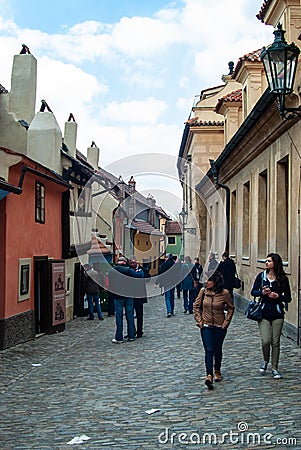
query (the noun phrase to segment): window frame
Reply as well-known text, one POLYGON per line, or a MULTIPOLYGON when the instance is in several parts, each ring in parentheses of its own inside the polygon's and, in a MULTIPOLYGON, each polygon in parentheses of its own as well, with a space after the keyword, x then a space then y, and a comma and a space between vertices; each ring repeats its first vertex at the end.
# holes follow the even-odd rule
POLYGON ((35 222, 42 224, 45 224, 45 185, 39 181, 37 180, 36 179, 35 188, 35 222))

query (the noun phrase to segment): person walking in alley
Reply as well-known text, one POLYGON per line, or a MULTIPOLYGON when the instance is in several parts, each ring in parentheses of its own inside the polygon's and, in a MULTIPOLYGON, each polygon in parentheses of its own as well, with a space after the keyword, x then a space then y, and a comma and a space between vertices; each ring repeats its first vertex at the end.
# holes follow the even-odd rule
POLYGON ((272 358, 272 375, 274 379, 278 379, 282 378, 278 370, 280 350, 280 339, 284 321, 284 304, 291 302, 291 292, 288 278, 284 272, 282 259, 278 253, 269 253, 266 258, 266 269, 257 275, 251 291, 252 296, 261 298, 262 306, 262 312, 263 318, 258 323, 261 340, 263 357, 263 361, 260 365, 259 371, 263 375, 265 375, 270 358, 270 350, 272 358))
POLYGON ((192 272, 194 266, 192 263, 190 256, 186 256, 182 265, 181 270, 182 285, 183 297, 183 306, 185 315, 188 311, 190 315, 193 314, 193 303, 195 299, 195 295, 194 278, 192 272))
POLYGON ((87 263, 84 267, 85 271, 85 292, 87 296, 88 306, 89 315, 87 319, 90 320, 94 320, 94 304, 96 309, 99 320, 104 320, 103 317, 100 305, 99 291, 101 287, 101 281, 99 273, 91 266, 87 263))
POLYGON ((158 284, 162 287, 164 287, 165 302, 167 315, 167 318, 170 318, 174 313, 174 301, 175 287, 179 282, 177 266, 175 266, 175 262, 173 258, 172 254, 168 254, 165 260, 159 267, 159 276, 156 284, 158 284))
POLYGON ((206 378, 205 383, 209 390, 213 390, 213 381, 218 382, 222 380, 221 370, 222 356, 222 351, 223 343, 227 333, 227 329, 232 319, 234 312, 234 306, 229 292, 223 288, 223 280, 220 273, 216 271, 208 276, 206 283, 206 287, 201 289, 193 305, 193 309, 196 325, 200 328, 201 336, 205 352, 205 356, 206 378), (225 307, 227 307, 227 311, 225 314, 225 307))
MULTIPOLYGON (((135 335, 137 338, 141 338, 143 334, 143 308, 145 303, 147 303, 147 297, 145 281, 144 278, 143 280, 135 281, 133 288, 134 305, 134 309, 136 316, 136 330, 135 335)), ((143 275, 143 278, 146 276, 142 268, 138 263, 135 256, 132 256, 129 261, 130 266, 135 272, 143 275)))
POLYGON ((200 290, 203 286, 202 282, 203 268, 198 257, 194 258, 194 266, 192 272, 192 273, 194 280, 195 294, 195 298, 196 298, 200 290))
POLYGON ((108 273, 108 280, 110 292, 114 295, 115 313, 116 327, 115 338, 111 340, 115 344, 124 343, 123 328, 123 310, 125 309, 127 325, 127 329, 128 341, 135 341, 134 309, 133 288, 135 280, 132 278, 143 278, 143 272, 137 272, 130 267, 129 267, 127 258, 122 256, 118 258, 117 264, 110 269, 108 273))
POLYGON ((223 278, 224 282, 224 288, 228 290, 231 296, 231 297, 233 301, 233 292, 235 279, 236 269, 235 262, 229 256, 228 252, 225 251, 222 255, 222 260, 219 264, 217 268, 217 269, 221 274, 223 278))
POLYGON ((217 269, 219 263, 218 262, 216 259, 215 253, 210 252, 208 256, 208 266, 207 270, 206 275, 211 274, 217 269))

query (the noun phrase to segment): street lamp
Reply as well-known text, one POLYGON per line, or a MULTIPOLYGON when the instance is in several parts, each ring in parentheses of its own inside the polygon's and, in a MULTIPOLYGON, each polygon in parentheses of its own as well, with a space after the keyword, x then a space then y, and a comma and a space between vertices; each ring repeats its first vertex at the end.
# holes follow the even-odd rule
POLYGON ((183 207, 179 215, 182 221, 183 227, 182 231, 182 235, 183 247, 182 245, 183 251, 183 255, 185 258, 185 226, 187 223, 187 219, 188 215, 187 211, 183 207))
POLYGON ((275 37, 274 42, 267 47, 263 47, 261 54, 261 59, 263 63, 270 91, 278 96, 278 106, 281 116, 290 119, 301 115, 301 108, 287 108, 285 105, 285 97, 292 93, 297 66, 298 57, 300 53, 300 49, 293 43, 289 44, 285 41, 284 35, 286 31, 282 29, 282 25, 278 24, 277 28, 273 33, 275 37))

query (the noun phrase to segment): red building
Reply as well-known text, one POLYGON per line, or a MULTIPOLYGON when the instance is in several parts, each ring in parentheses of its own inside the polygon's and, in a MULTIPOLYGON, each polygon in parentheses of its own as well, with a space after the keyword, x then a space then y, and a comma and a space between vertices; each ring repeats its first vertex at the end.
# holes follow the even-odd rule
POLYGON ((61 331, 65 325, 65 283, 64 263, 61 259, 62 255, 62 193, 70 187, 58 174, 27 157, 23 154, 0 148, 0 157, 2 161, 6 161, 8 172, 7 181, 0 179, 0 233, 1 237, 0 256, 0 350, 34 338, 38 333, 61 331))

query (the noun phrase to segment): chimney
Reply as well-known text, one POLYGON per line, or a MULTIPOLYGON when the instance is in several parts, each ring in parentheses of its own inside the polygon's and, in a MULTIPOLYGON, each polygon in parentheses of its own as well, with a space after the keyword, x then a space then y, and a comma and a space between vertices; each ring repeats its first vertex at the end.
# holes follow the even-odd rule
POLYGON ((95 169, 93 170, 98 170, 99 164, 99 149, 96 145, 94 141, 92 141, 92 143, 90 147, 88 147, 87 152, 87 162, 95 169))
MULTIPOLYGON (((11 88, 9 96, 9 111, 15 114, 17 120, 24 119, 29 125, 35 114, 36 93, 37 73, 37 62, 34 56, 29 53, 23 53, 14 56, 11 78, 11 88)), ((24 47, 29 51, 28 47, 24 46, 22 52, 24 51, 24 47)))
POLYGON ((76 149, 77 133, 77 129, 78 125, 77 124, 72 113, 70 113, 69 117, 67 122, 65 122, 64 135, 64 143, 67 147, 68 149, 68 153, 71 157, 76 158, 76 149))
POLYGON ((135 192, 136 183, 133 176, 132 175, 128 183, 129 189, 129 193, 132 194, 135 192))
POLYGON ((28 129, 27 150, 27 156, 28 156, 36 161, 60 174, 62 173, 61 157, 62 135, 61 131, 54 115, 51 111, 46 102, 42 100, 41 110, 35 115, 28 129))

